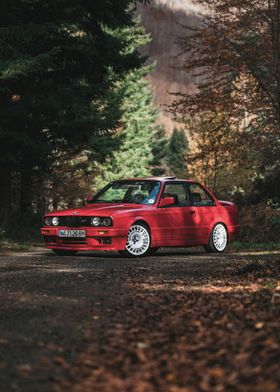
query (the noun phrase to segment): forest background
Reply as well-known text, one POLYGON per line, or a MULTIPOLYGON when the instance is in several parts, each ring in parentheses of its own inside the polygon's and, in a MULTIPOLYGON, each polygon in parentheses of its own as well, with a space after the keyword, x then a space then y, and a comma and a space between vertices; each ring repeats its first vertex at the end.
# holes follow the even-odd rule
MULTIPOLYGON (((280 1, 274 0, 195 0, 195 23, 183 25, 176 43, 180 49, 178 56, 183 56, 184 61, 178 61, 179 71, 191 76, 195 87, 191 92, 173 93, 172 102, 166 110, 174 120, 174 129, 167 129, 154 102, 154 94, 149 78, 155 66, 144 56, 142 51, 151 41, 135 12, 135 2, 129 0, 103 1, 96 4, 86 1, 36 1, 17 0, 0 4, 0 182, 0 240, 35 240, 45 211, 81 204, 85 196, 94 193, 108 182, 120 178, 154 175, 175 175, 182 178, 195 178, 209 187, 219 198, 234 200, 240 208, 242 225, 241 240, 252 242, 278 242, 280 229, 280 1)), ((140 7, 148 6, 144 1, 140 7)))

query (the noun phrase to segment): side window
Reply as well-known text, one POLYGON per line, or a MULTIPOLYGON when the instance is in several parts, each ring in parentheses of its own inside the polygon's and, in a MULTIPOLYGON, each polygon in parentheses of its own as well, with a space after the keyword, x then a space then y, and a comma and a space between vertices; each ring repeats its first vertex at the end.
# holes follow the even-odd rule
POLYGON ((181 206, 185 206, 189 205, 189 201, 188 198, 184 184, 180 183, 182 184, 174 183, 176 184, 167 184, 165 185, 163 193, 161 197, 163 198, 166 197, 174 197, 175 201, 174 205, 181 206))
POLYGON ((193 205, 196 206, 211 206, 215 205, 215 203, 213 199, 211 197, 200 185, 196 184, 189 184, 189 188, 191 196, 193 201, 193 205))

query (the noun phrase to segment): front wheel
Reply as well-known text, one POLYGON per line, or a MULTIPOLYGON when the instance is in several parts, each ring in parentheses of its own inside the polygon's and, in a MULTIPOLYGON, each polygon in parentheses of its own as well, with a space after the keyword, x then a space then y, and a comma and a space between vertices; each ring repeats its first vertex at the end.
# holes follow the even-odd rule
POLYGON ((148 227, 143 224, 139 223, 131 226, 129 230, 126 245, 126 250, 119 252, 123 255, 130 257, 142 257, 148 255, 150 251, 151 239, 151 235, 148 227))
POLYGON ((68 250, 56 249, 52 249, 55 254, 61 256, 71 256, 77 253, 76 251, 68 250))
POLYGON ((223 223, 219 223, 214 226, 214 227, 210 235, 209 241, 207 246, 204 247, 207 252, 210 253, 219 253, 223 252, 226 248, 228 243, 228 237, 226 228, 223 223))

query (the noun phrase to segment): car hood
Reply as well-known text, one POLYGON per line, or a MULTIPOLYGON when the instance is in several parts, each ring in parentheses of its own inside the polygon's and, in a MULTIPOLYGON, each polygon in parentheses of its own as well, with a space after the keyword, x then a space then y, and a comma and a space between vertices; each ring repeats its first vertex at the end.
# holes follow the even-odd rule
POLYGON ((140 210, 147 209, 151 209, 152 206, 143 205, 139 204, 126 204, 114 203, 110 204, 106 203, 99 203, 97 204, 90 204, 86 206, 72 209, 68 209, 49 213, 48 215, 53 216, 67 216, 71 215, 84 216, 95 216, 93 215, 102 216, 110 216, 116 214, 127 212, 140 210))

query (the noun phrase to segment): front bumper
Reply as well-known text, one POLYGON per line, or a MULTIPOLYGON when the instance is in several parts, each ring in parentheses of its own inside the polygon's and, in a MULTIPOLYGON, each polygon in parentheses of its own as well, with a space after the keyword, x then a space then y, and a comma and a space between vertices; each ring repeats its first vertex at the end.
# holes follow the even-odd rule
POLYGON ((96 228, 86 227, 67 227, 61 226, 57 227, 49 226, 41 228, 40 232, 44 239, 46 248, 51 249, 74 250, 79 251, 104 250, 124 250, 126 245, 127 233, 126 229, 105 228, 101 227, 96 228), (58 237, 58 230, 86 230, 86 238, 62 238, 58 237))

